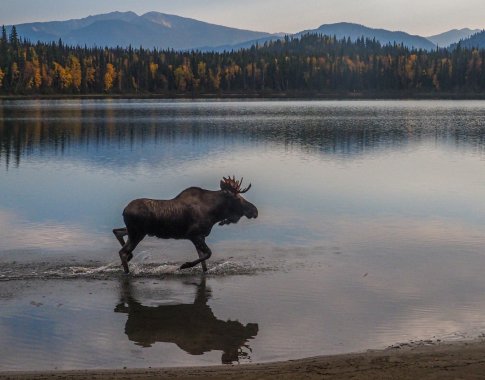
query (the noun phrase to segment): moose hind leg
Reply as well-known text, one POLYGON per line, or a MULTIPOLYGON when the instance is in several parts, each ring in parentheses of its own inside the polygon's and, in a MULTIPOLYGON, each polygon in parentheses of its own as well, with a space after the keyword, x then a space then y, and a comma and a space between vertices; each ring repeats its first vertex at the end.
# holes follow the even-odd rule
POLYGON ((122 247, 125 245, 125 242, 123 238, 124 236, 128 235, 128 233, 127 228, 116 228, 118 229, 113 229, 113 232, 117 240, 118 240, 122 247))
POLYGON ((133 251, 139 243, 144 237, 144 235, 140 235, 130 236, 129 234, 127 241, 119 252, 119 254, 122 264, 125 273, 128 274, 129 272, 128 262, 133 258, 133 254, 132 253, 133 251))
POLYGON ((191 262, 187 262, 183 264, 180 268, 181 269, 185 269, 190 268, 200 263, 202 263, 202 267, 204 272, 208 271, 207 270, 207 267, 205 261, 211 257, 212 253, 210 249, 206 244, 204 239, 203 238, 199 238, 197 239, 193 239, 192 241, 198 253, 199 257, 200 258, 196 260, 191 262))

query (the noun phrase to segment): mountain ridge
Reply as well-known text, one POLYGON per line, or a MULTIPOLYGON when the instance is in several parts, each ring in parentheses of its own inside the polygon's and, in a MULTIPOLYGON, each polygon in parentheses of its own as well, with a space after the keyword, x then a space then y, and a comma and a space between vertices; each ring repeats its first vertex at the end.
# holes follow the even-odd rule
POLYGON ((140 46, 148 48, 213 51, 236 50, 271 41, 282 39, 286 34, 290 37, 300 37, 305 34, 312 33, 335 36, 339 39, 348 37, 353 41, 363 37, 377 40, 384 45, 397 43, 410 48, 427 50, 451 46, 457 42, 471 37, 476 30, 467 28, 450 30, 433 36, 425 37, 401 31, 393 31, 380 28, 372 28, 361 24, 346 22, 323 24, 314 29, 308 29, 292 34, 272 33, 248 30, 213 24, 191 18, 152 11, 139 15, 131 11, 125 12, 114 12, 88 16, 84 18, 61 21, 35 22, 16 25, 18 35, 25 39, 35 42, 49 42, 61 40, 70 45, 108 47, 140 46))
POLYGON ((315 29, 305 30, 296 35, 300 35, 310 33, 317 33, 330 35, 334 35, 338 38, 345 38, 349 37, 353 41, 361 37, 373 39, 374 38, 382 44, 394 44, 392 43, 403 44, 405 47, 429 50, 434 48, 434 46, 430 41, 423 37, 416 35, 412 35, 402 31, 391 31, 384 29, 367 27, 361 24, 345 22, 338 22, 340 23, 324 24, 315 29))
MULTIPOLYGON (((347 22, 339 22, 341 23, 323 24, 314 29, 309 29, 293 34, 287 34, 291 37, 300 37, 306 34, 323 34, 337 37, 337 39, 340 39, 349 37, 353 41, 363 37, 372 39, 375 38, 383 45, 397 43, 412 48, 431 50, 437 47, 432 42, 423 37, 416 35, 411 35, 405 32, 399 31, 389 31, 385 29, 372 28, 359 24, 347 22)), ((219 46, 215 47, 216 51, 230 50, 235 49, 248 48, 256 44, 263 45, 263 43, 285 38, 283 36, 272 35, 253 40, 247 41, 234 46, 219 46)))
POLYGON ((461 28, 463 29, 452 29, 448 31, 436 35, 425 37, 439 47, 447 47, 463 39, 466 39, 475 34, 481 31, 479 29, 461 28))
POLYGON ((69 44, 95 46, 118 46, 139 45, 149 48, 193 49, 202 46, 234 44, 253 39, 270 35, 270 33, 253 31, 228 27, 209 23, 189 18, 157 12, 148 12, 140 16, 133 12, 113 12, 105 14, 90 16, 85 18, 62 21, 27 23, 16 25, 17 33, 23 38, 33 41, 49 42, 61 39, 69 44), (119 34, 125 31, 124 35, 119 34))
POLYGON ((458 45, 463 48, 472 48, 485 49, 485 30, 481 30, 465 39, 463 39, 458 42, 451 45, 451 48, 456 48, 458 45))

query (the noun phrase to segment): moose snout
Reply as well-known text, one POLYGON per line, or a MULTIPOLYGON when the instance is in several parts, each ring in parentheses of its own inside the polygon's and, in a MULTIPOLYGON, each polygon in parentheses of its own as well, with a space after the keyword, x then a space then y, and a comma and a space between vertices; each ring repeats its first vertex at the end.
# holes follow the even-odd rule
POLYGON ((256 207, 254 205, 250 204, 249 204, 245 211, 245 216, 250 219, 259 217, 258 216, 258 211, 256 207))

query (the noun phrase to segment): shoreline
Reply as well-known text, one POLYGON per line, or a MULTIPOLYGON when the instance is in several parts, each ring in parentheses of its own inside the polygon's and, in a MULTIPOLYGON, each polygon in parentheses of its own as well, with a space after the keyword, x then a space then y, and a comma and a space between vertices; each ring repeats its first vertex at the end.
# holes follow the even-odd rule
POLYGON ((243 99, 241 100, 300 100, 304 101, 313 100, 485 100, 485 93, 423 93, 401 92, 384 92, 380 93, 374 92, 362 92, 350 93, 346 92, 328 93, 302 93, 298 92, 286 93, 221 93, 217 94, 213 93, 200 94, 184 93, 138 93, 132 94, 128 93, 124 94, 20 94, 16 95, 12 94, 0 94, 0 101, 11 100, 58 100, 81 99, 127 99, 182 100, 214 100, 218 101, 243 99))
POLYGON ((119 369, 39 371, 27 372, 20 371, 10 372, 0 372, 0 379, 18 380, 41 379, 82 379, 87 378, 103 380, 118 379, 153 379, 160 378, 233 380, 238 379, 246 380, 253 379, 293 379, 297 378, 314 379, 390 379, 468 379, 485 378, 485 339, 481 338, 471 341, 443 342, 434 342, 424 341, 413 344, 401 344, 382 350, 370 350, 366 352, 314 357, 302 359, 268 363, 195 367, 119 369))

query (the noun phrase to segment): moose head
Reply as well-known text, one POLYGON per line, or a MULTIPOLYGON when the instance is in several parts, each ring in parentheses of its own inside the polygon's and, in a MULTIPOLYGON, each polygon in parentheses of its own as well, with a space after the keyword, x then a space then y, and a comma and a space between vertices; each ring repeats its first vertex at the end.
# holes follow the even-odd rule
POLYGON ((241 189, 243 178, 239 181, 235 179, 235 176, 231 177, 224 177, 220 182, 220 187, 221 189, 231 201, 229 202, 231 215, 226 219, 218 223, 221 225, 232 223, 236 223, 243 215, 250 219, 258 217, 258 210, 253 204, 249 202, 241 195, 247 192, 251 187, 250 183, 245 189, 241 189))

